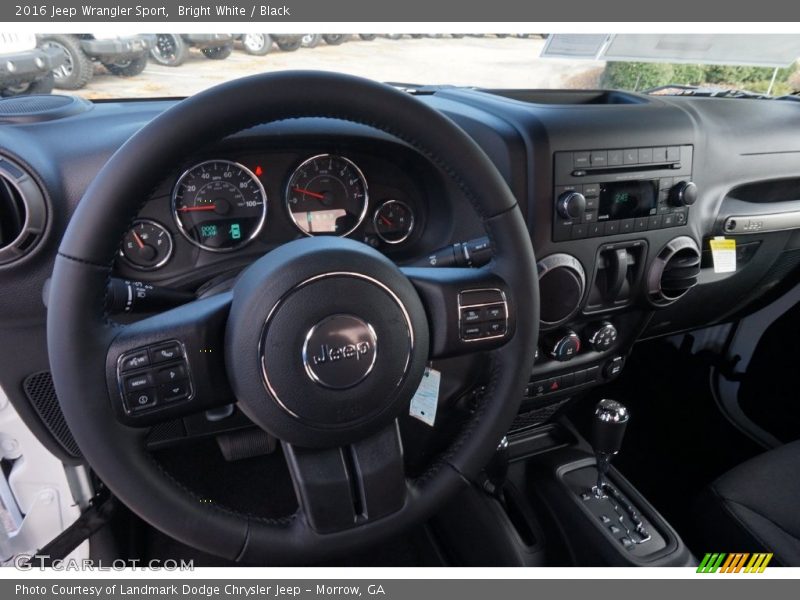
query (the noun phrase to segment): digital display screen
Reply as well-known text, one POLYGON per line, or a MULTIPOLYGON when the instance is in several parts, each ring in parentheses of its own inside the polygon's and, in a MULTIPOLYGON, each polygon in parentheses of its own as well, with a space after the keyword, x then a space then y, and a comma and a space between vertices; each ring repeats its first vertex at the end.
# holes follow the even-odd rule
POLYGON ((598 218, 602 220, 616 220, 648 216, 657 212, 657 181, 647 180, 639 181, 612 182, 600 184, 600 190, 598 212, 598 218))

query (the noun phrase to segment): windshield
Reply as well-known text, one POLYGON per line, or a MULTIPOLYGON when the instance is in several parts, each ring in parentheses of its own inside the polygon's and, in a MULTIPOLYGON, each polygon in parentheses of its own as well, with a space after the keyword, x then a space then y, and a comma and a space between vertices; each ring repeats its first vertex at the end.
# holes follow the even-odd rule
MULTIPOLYGON (((800 35, 549 35, 545 33, 513 34, 389 34, 134 34, 123 36, 48 33, 35 36, 38 49, 51 53, 54 93, 76 94, 90 99, 177 97, 190 95, 230 79, 263 72, 291 69, 319 69, 349 73, 381 81, 421 86, 450 85, 485 88, 570 89, 610 89, 675 94, 736 90, 778 96, 800 92, 800 35)), ((26 44, 12 34, 3 34, 0 52, 18 52, 26 44)))

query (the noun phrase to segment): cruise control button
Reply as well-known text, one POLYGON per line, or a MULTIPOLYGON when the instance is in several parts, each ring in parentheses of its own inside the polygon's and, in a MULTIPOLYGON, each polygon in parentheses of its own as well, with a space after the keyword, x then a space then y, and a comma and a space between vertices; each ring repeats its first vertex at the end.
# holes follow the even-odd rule
POLYGON ((159 363, 174 360, 182 356, 181 350, 179 344, 174 343, 161 346, 155 348, 151 348, 150 353, 151 359, 153 363, 159 363))
POLYGON ((505 305, 501 304, 490 306, 485 308, 485 314, 487 319, 491 320, 500 319, 505 319, 506 315, 505 305))
POLYGON ((462 309, 461 314, 461 319, 463 323, 473 323, 481 320, 482 315, 481 313, 481 309, 477 308, 469 308, 467 309, 462 309))
POLYGON ((493 336, 504 335, 506 332, 506 326, 505 321, 494 321, 486 324, 485 326, 486 336, 493 336))
POLYGON ((466 340, 470 340, 477 339, 481 337, 483 333, 483 327, 480 325, 469 325, 462 327, 461 332, 462 339, 466 340))
POLYGON ((120 370, 123 371, 133 370, 147 366, 150 362, 147 350, 143 350, 129 354, 123 357, 120 363, 120 370))
POLYGON ((185 398, 189 396, 189 386, 188 381, 180 381, 169 384, 159 386, 159 395, 166 401, 173 401, 185 398))
POLYGON ((169 383, 181 380, 186 379, 186 368, 181 364, 176 365, 159 370, 156 375, 156 381, 159 383, 169 383))
POLYGON ((143 374, 127 377, 124 381, 124 387, 127 392, 135 392, 142 389, 150 387, 154 384, 150 373, 143 373, 143 374))
POLYGON ((136 412, 150 408, 151 408, 157 405, 158 400, 155 389, 150 388, 137 391, 137 392, 128 394, 126 397, 126 404, 129 412, 136 412))

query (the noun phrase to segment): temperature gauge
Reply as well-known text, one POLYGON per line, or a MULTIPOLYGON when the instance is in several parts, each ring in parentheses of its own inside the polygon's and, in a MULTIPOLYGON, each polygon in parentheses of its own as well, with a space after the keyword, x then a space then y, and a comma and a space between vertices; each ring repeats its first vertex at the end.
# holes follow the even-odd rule
POLYGON ((414 225, 414 215, 410 207, 403 202, 391 199, 384 202, 376 209, 373 219, 373 223, 377 236, 386 243, 391 244, 397 244, 406 240, 412 232, 414 225))
POLYGON ((126 262, 136 269, 149 271, 159 268, 165 264, 170 259, 173 249, 172 236, 165 227, 152 220, 137 220, 123 238, 123 242, 120 254, 126 262))

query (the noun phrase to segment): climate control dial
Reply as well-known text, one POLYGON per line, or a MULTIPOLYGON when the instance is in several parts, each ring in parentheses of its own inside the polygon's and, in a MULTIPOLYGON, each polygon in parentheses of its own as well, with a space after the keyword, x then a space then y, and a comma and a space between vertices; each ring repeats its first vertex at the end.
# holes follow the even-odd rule
POLYGON ((565 330, 548 337, 546 343, 546 350, 551 358, 558 361, 568 361, 575 357, 579 352, 581 347, 581 340, 577 333, 571 330, 565 330))
POLYGON ((587 332, 588 336, 588 343, 591 348, 598 352, 603 352, 611 348, 615 343, 618 336, 618 332, 615 326, 610 321, 604 321, 589 328, 587 332))

